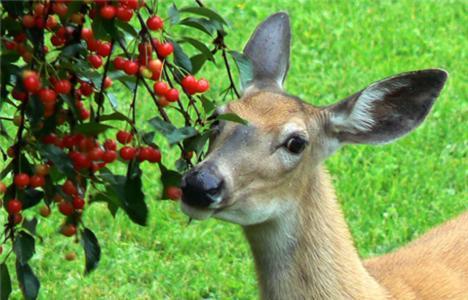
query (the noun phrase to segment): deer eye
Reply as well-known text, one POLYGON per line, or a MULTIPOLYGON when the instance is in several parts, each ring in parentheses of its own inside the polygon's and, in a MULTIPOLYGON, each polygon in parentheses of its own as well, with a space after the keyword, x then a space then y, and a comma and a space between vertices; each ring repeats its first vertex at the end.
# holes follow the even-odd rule
POLYGON ((308 143, 306 140, 301 137, 297 136, 293 136, 289 138, 288 138, 286 142, 284 143, 284 147, 291 153, 296 154, 300 154, 305 148, 308 143))

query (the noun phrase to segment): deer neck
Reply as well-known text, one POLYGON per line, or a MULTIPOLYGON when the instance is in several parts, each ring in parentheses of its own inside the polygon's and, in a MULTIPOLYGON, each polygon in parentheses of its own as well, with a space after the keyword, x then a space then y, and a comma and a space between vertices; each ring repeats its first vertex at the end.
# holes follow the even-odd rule
POLYGON ((262 299, 385 299, 385 292, 373 278, 366 271, 353 245, 350 234, 336 200, 327 172, 321 166, 316 168, 309 178, 302 182, 302 186, 295 189, 304 191, 295 200, 296 205, 288 211, 272 220, 258 225, 245 227, 244 231, 249 242, 254 256, 262 299))

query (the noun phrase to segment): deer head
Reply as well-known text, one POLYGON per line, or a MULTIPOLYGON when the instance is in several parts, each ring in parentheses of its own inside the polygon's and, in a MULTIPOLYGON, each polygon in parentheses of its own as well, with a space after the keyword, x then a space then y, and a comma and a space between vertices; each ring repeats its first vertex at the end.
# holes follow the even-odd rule
POLYGON ((323 107, 314 106, 286 93, 282 87, 288 71, 290 51, 290 26, 288 14, 278 13, 271 16, 258 27, 243 50, 253 65, 253 78, 240 99, 219 108, 216 113, 234 113, 248 121, 248 125, 221 121, 214 126, 207 158, 185 175, 182 181, 183 197, 182 210, 192 218, 199 219, 213 217, 246 226, 258 224, 287 213, 290 209, 300 205, 299 200, 307 190, 306 186, 320 178, 313 178, 313 170, 342 145, 352 143, 378 144, 391 142, 414 129, 425 119, 447 78, 447 73, 439 69, 430 69, 405 73, 376 82, 334 105, 323 107))

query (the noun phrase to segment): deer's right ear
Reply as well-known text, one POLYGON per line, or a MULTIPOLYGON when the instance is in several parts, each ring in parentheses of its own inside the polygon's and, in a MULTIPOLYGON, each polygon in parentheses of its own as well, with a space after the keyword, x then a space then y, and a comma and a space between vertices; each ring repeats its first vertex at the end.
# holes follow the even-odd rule
POLYGON ((272 15, 259 25, 251 37, 244 49, 244 53, 251 61, 253 68, 253 79, 248 83, 247 88, 254 86, 257 89, 271 88, 276 89, 281 89, 289 68, 291 32, 289 17, 286 13, 282 12, 272 15))
POLYGON ((361 143, 374 144, 391 142, 416 128, 426 117, 444 85, 448 75, 444 70, 436 69, 428 69, 398 75, 377 82, 337 104, 326 108, 329 115, 327 129, 328 134, 337 139, 339 143, 361 143))

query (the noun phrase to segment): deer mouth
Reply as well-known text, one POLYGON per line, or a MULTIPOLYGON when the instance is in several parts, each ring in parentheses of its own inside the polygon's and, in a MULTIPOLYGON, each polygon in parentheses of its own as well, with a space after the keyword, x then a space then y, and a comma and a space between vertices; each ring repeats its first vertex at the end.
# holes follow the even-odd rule
POLYGON ((209 208, 205 208, 195 207, 188 204, 182 201, 181 204, 181 208, 182 212, 191 218, 197 220, 203 220, 207 219, 212 216, 215 212, 215 209, 209 208))

